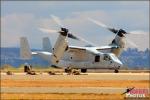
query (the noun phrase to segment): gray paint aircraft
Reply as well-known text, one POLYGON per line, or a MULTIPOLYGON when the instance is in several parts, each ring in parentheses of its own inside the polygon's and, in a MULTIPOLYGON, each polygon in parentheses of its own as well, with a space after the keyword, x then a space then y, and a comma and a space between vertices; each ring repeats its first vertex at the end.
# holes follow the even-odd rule
MULTIPOLYGON (((103 24, 92 19, 88 19, 93 22, 95 22, 94 23, 106 28, 110 31, 116 34, 115 38, 113 39, 111 43, 107 46, 96 47, 96 46, 89 47, 69 46, 68 44, 68 40, 66 39, 71 38, 77 40, 84 40, 79 37, 69 32, 69 30, 63 27, 63 26, 60 22, 60 21, 57 16, 52 16, 53 19, 61 26, 61 30, 57 32, 59 33, 59 35, 55 44, 53 48, 51 46, 50 42, 48 38, 44 38, 43 41, 43 45, 44 51, 31 51, 26 37, 22 37, 21 40, 21 46, 20 50, 21 58, 26 59, 31 59, 32 55, 38 55, 44 59, 50 62, 51 66, 56 67, 58 67, 66 69, 70 68, 75 69, 81 69, 81 72, 86 72, 88 68, 89 69, 109 69, 114 70, 115 73, 117 73, 120 67, 124 66, 123 65, 122 63, 118 58, 120 54, 124 48, 125 47, 125 43, 124 39, 126 34, 128 34, 127 32, 121 29, 117 30, 119 29, 110 28, 103 24)), ((58 31, 40 28, 41 31, 48 32, 56 32, 58 31)))

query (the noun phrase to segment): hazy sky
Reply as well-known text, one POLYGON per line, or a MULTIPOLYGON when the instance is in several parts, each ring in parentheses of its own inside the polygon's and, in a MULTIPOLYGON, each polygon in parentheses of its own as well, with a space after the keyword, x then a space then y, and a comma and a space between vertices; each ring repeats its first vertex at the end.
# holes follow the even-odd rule
MULTIPOLYGON (((125 29, 127 31, 140 31, 145 35, 131 35, 125 36, 138 45, 139 50, 143 50, 149 47, 149 1, 111 1, 113 2, 108 1, 104 2, 105 1, 2 1, 1 4, 1 47, 19 47, 19 39, 21 36, 25 36, 28 38, 31 48, 42 48, 42 38, 48 36, 51 40, 52 44, 54 44, 58 35, 57 33, 51 34, 43 33, 38 29, 41 27, 52 29, 56 29, 59 30, 59 26, 53 21, 50 15, 54 15, 59 17, 62 21, 65 26, 70 29, 70 31, 94 43, 99 46, 106 45, 110 43, 115 36, 115 35, 103 28, 98 26, 95 24, 87 20, 88 16, 89 17, 102 22, 112 27, 125 29)), ((84 46, 84 43, 69 39, 69 45, 75 45, 84 46)), ((133 47, 133 46, 127 43, 127 47, 133 47)))

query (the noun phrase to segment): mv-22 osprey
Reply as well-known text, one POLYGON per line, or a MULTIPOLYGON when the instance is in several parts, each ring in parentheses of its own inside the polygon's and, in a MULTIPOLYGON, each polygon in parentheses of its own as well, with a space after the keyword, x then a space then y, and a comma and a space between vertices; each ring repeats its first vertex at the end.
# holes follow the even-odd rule
MULTIPOLYGON (((115 37, 112 41, 108 46, 106 46, 96 47, 97 46, 88 47, 70 46, 69 47, 67 38, 70 38, 78 40, 82 40, 81 38, 69 32, 69 31, 67 28, 61 27, 61 29, 62 30, 58 31, 59 35, 55 44, 52 50, 49 50, 51 48, 47 45, 50 44, 46 42, 50 41, 46 39, 43 44, 43 46, 48 50, 43 51, 31 51, 26 37, 22 37, 21 40, 21 46, 20 50, 21 58, 27 59, 31 59, 32 55, 37 55, 50 62, 51 66, 55 67, 59 67, 65 69, 65 72, 68 68, 77 69, 81 69, 81 72, 86 72, 88 68, 89 69, 109 69, 114 70, 115 73, 118 73, 119 68, 123 66, 123 64, 118 58, 125 46, 124 37, 125 39, 125 34, 129 34, 127 32, 121 29, 117 30, 117 29, 107 27, 103 24, 99 23, 95 20, 93 19, 88 19, 91 21, 101 26, 106 28, 117 35, 115 37)), ((58 24, 62 26, 60 23, 60 21, 56 16, 52 16, 52 17, 58 24)), ((44 29, 41 28, 40 30, 46 32, 55 32, 54 30, 44 29)))

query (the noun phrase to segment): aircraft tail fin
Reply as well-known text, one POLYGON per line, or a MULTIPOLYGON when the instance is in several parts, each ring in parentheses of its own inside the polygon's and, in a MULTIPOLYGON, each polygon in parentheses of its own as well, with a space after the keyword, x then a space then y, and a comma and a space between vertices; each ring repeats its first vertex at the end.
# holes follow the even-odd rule
POLYGON ((32 55, 32 53, 30 49, 28 41, 26 37, 21 37, 20 42, 20 57, 23 59, 31 59, 32 55))
POLYGON ((45 51, 52 52, 52 46, 49 38, 48 37, 44 37, 43 40, 43 50, 45 51))

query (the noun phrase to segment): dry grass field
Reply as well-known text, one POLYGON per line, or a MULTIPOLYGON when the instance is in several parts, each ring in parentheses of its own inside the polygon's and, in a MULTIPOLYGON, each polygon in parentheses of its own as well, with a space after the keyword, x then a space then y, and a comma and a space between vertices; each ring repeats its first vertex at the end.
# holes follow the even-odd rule
MULTIPOLYGON (((41 80, 27 80, 23 79, 19 80, 3 79, 2 81, 1 79, 1 86, 4 87, 41 87, 125 87, 125 89, 128 85, 129 87, 133 86, 139 88, 149 88, 149 81, 147 80, 143 80, 139 81, 135 80, 41 80)), ((47 100, 45 99, 50 100, 124 100, 125 95, 117 94, 97 94, 91 93, 93 94, 85 93, 2 93, 1 96, 1 100, 47 100)))
POLYGON ((72 93, 66 94, 61 93, 53 94, 46 94, 48 93, 40 94, 35 93, 29 94, 25 93, 21 94, 17 94, 13 93, 9 94, 10 93, 2 93, 1 96, 2 100, 7 99, 17 100, 15 99, 24 100, 124 100, 124 96, 120 94, 70 94, 72 93))
POLYGON ((137 81, 131 80, 41 80, 43 81, 39 80, 24 80, 26 79, 18 80, 12 80, 6 79, 1 81, 1 86, 4 87, 126 87, 124 88, 129 87, 145 88, 149 88, 149 81, 147 80, 141 80, 137 81))
MULTIPOLYGON (((81 75, 77 76, 73 75, 70 76, 66 75, 58 75, 54 76, 44 75, 46 76, 39 75, 35 76, 23 75, 10 75, 12 76, 7 75, 3 75, 3 76, 1 79, 1 87, 25 87, 69 87, 77 87, 75 88, 82 87, 104 87, 125 88, 129 87, 142 88, 149 88, 149 80, 144 80, 143 75, 145 75, 146 74, 141 75, 141 76, 140 80, 131 80, 123 79, 119 80, 118 78, 112 79, 110 80, 104 78, 107 77, 109 76, 102 74, 99 75, 101 76, 95 75, 81 75), (101 78, 98 77, 105 77, 103 78, 105 79, 101 78), (45 77, 44 79, 42 78, 45 77)), ((121 95, 120 93, 116 94, 111 94, 105 93, 107 94, 89 93, 27 93, 17 93, 15 92, 11 93, 7 93, 3 92, 5 93, 1 93, 1 100, 124 100, 125 95, 121 95)), ((11 71, 14 73, 23 72, 23 68, 18 69, 14 69, 13 68, 9 69, 5 69, 1 71, 4 72, 11 71)), ((62 70, 48 69, 41 69, 43 70, 37 69, 33 69, 37 72, 47 72, 51 70, 52 71, 57 71, 62 72, 62 70)), ((137 76, 136 74, 134 75, 131 74, 133 73, 128 73, 133 77, 137 76)), ((115 76, 113 77, 117 77, 119 76, 115 74, 111 74, 115 76)))

